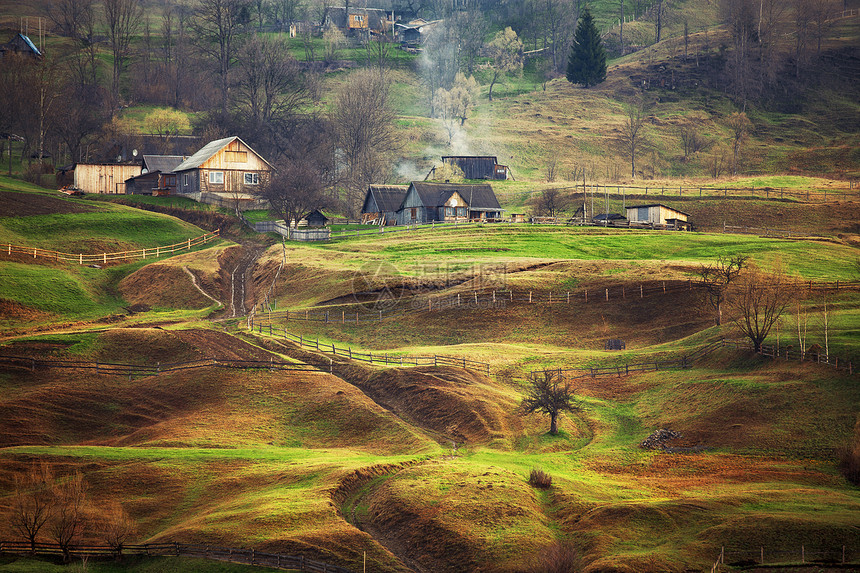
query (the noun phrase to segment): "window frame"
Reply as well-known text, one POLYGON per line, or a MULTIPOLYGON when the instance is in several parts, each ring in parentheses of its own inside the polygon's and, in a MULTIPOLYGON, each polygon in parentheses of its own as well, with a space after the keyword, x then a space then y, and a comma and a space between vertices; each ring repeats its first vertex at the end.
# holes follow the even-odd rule
POLYGON ((245 185, 259 185, 259 173, 253 172, 245 172, 243 180, 245 185), (249 175, 251 180, 249 182, 249 175))
POLYGON ((224 185, 224 179, 225 179, 223 171, 209 171, 208 178, 209 184, 214 185, 224 185), (220 181, 215 180, 220 176, 220 181))

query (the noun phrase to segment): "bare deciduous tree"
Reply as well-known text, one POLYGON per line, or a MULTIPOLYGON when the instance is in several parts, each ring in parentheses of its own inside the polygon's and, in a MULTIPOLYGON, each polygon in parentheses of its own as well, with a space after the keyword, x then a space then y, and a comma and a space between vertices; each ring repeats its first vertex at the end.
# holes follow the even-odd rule
POLYGON ((551 188, 543 190, 529 201, 537 215, 552 217, 558 216, 569 208, 572 202, 572 196, 558 189, 551 188))
POLYGON ((752 123, 744 112, 735 112, 729 115, 727 122, 732 135, 732 153, 733 163, 732 168, 735 175, 738 173, 739 162, 741 155, 741 149, 744 142, 745 142, 752 127, 752 123))
POLYGON ((263 195, 269 202, 272 208, 284 221, 288 227, 298 226, 299 221, 316 209, 323 209, 330 206, 329 196, 325 193, 326 183, 324 174, 310 158, 305 158, 286 160, 277 165, 277 171, 265 188, 263 195))
POLYGON ((104 7, 105 21, 107 25, 108 39, 113 58, 112 93, 115 101, 119 101, 120 89, 120 79, 131 55, 131 40, 139 31, 143 16, 143 9, 137 0, 104 0, 104 7))
POLYGON ((220 100, 222 119, 227 117, 230 101, 230 71, 235 65, 237 45, 243 30, 244 20, 250 5, 250 0, 199 0, 194 9, 191 23, 198 49, 215 64, 220 81, 220 100))
POLYGON ((87 485, 82 474, 78 471, 71 476, 55 481, 52 488, 52 493, 54 501, 54 509, 47 526, 48 531, 51 537, 59 546, 67 564, 71 559, 71 547, 80 534, 83 527, 87 485))
POLYGON ((336 147, 342 170, 342 182, 346 192, 346 205, 349 212, 354 214, 360 206, 368 184, 383 180, 389 168, 388 157, 398 144, 393 129, 395 115, 389 103, 389 86, 386 80, 370 70, 360 70, 353 73, 336 95, 330 119, 336 147))
POLYGON ((738 277, 747 264, 749 257, 745 255, 724 256, 720 255, 716 263, 709 265, 702 265, 697 274, 701 280, 701 284, 704 289, 708 302, 716 310, 716 324, 721 326, 723 315, 723 305, 725 301, 727 290, 738 277))
POLYGON ((526 396, 519 407, 523 413, 542 413, 550 416, 550 435, 558 435, 558 416, 565 411, 570 412, 579 411, 580 407, 574 400, 572 387, 570 383, 563 383, 560 374, 554 372, 546 371, 530 380, 526 396))
POLYGON ((137 533, 137 526, 119 502, 113 501, 107 503, 100 511, 99 536, 113 551, 116 559, 120 561, 125 544, 137 533))
POLYGON ((631 166, 631 178, 635 179, 636 169, 636 157, 646 143, 646 141, 643 131, 648 105, 644 98, 624 106, 624 117, 621 129, 621 148, 625 155, 629 159, 631 166))
POLYGON ((776 324, 793 298, 793 293, 784 273, 780 270, 768 273, 751 266, 734 281, 726 298, 726 305, 730 312, 731 320, 738 328, 753 344, 755 351, 759 352, 772 327, 776 324))
POLYGON ((11 527, 30 543, 31 550, 35 555, 36 541, 40 533, 50 518, 54 504, 54 497, 51 489, 53 482, 53 476, 50 466, 44 463, 32 465, 24 476, 16 476, 10 519, 11 527))

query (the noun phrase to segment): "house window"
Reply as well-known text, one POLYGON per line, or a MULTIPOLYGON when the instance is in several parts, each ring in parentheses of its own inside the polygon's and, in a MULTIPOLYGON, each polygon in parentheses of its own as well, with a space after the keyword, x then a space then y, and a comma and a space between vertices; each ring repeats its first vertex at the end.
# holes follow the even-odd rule
POLYGON ((259 184, 259 173, 244 173, 244 183, 247 185, 255 185, 259 184))
POLYGON ((184 186, 186 187, 190 186, 190 175, 188 174, 184 174, 183 183, 184 186))
POLYGON ((466 207, 457 207, 456 210, 457 213, 457 217, 466 217, 467 213, 466 212, 466 207))
POLYGON ((176 184, 176 177, 174 176, 165 176, 165 185, 170 186, 175 186, 176 184))
POLYGON ((454 213, 454 208, 452 207, 445 207, 445 216, 448 217, 453 217, 454 213))
POLYGON ((213 171, 209 173, 209 184, 224 184, 224 172, 220 171, 213 171))

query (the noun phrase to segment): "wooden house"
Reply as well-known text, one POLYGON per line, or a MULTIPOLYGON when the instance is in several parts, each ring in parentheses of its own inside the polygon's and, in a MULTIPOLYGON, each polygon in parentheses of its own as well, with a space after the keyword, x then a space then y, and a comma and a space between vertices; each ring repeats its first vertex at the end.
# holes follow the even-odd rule
POLYGON ((401 185, 369 185, 362 208, 362 223, 370 223, 382 225, 397 224, 397 213, 406 195, 408 187, 401 185))
POLYGON ((463 173, 465 178, 475 180, 481 179, 498 180, 503 180, 507 179, 509 170, 507 166, 498 164, 497 156, 443 156, 442 159, 443 164, 447 164, 456 165, 463 173))
POLYGON ((77 163, 74 170, 74 186, 86 193, 117 194, 126 194, 126 181, 141 174, 142 167, 140 163, 77 163))
POLYGON ((397 213, 397 222, 402 225, 419 224, 437 221, 446 222, 477 220, 497 220, 501 218, 502 210, 490 184, 464 184, 413 182, 408 188, 402 203, 397 213))
POLYGON ((646 205, 632 206, 626 208, 627 219, 633 224, 647 224, 668 226, 683 230, 689 230, 691 226, 688 221, 689 215, 685 213, 661 204, 650 204, 646 205))
POLYGON ((185 157, 174 155, 144 155, 141 174, 126 180, 126 194, 158 195, 169 195, 176 192, 177 184, 177 177, 174 170, 184 161, 185 157))
POLYGON ((236 135, 209 143, 175 167, 174 172, 177 177, 177 194, 190 196, 198 201, 219 203, 223 201, 254 199, 269 180, 273 169, 271 165, 236 135), (212 195, 211 201, 207 201, 207 195, 212 195))
POLYGON ((385 34, 391 31, 391 23, 388 17, 388 12, 382 9, 351 6, 342 7, 327 7, 324 12, 323 23, 323 28, 337 27, 348 36, 363 32, 371 32, 379 34, 385 34))
POLYGON ((42 53, 35 45, 28 36, 19 33, 7 43, 0 45, 0 58, 4 57, 9 54, 15 54, 41 60, 44 57, 42 53))

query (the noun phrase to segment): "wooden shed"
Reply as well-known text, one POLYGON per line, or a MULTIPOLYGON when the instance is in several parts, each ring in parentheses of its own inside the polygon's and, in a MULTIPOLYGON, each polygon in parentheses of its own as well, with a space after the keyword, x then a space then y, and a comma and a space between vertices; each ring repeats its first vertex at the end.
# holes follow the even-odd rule
POLYGON ((7 43, 0 45, 0 59, 8 54, 16 54, 42 60, 43 56, 42 52, 38 49, 29 37, 20 32, 7 43))
POLYGON ((397 213, 406 195, 408 187, 403 185, 369 185, 362 208, 362 223, 369 224, 369 223, 382 225, 397 224, 397 213))
POLYGON ((498 164, 497 156, 443 156, 442 159, 443 164, 447 164, 456 165, 463 173, 465 178, 475 180, 482 179, 499 180, 503 180, 507 179, 509 170, 507 166, 498 164))
POLYGON ((138 163, 77 163, 74 170, 74 186, 86 193, 117 194, 126 194, 126 181, 141 174, 142 166, 138 163))
POLYGON ((685 213, 661 204, 649 204, 645 205, 631 206, 626 208, 627 218, 631 223, 644 223, 656 225, 672 226, 677 229, 687 230, 690 228, 689 219, 689 215, 685 213))
POLYGON ((174 169, 186 159, 182 156, 170 155, 144 155, 141 174, 126 181, 126 194, 169 195, 176 192, 177 184, 177 178, 174 169))

